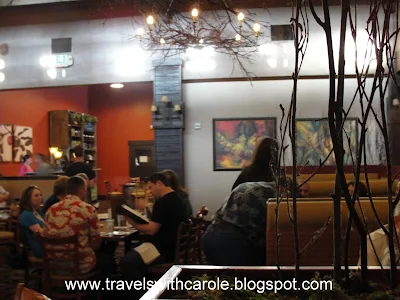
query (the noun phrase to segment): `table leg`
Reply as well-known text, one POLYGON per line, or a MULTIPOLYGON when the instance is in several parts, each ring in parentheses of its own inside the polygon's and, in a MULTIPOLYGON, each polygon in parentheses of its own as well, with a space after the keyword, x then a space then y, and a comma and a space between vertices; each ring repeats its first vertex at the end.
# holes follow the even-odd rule
POLYGON ((131 251, 131 241, 129 240, 125 240, 124 243, 124 250, 125 254, 126 254, 131 251))

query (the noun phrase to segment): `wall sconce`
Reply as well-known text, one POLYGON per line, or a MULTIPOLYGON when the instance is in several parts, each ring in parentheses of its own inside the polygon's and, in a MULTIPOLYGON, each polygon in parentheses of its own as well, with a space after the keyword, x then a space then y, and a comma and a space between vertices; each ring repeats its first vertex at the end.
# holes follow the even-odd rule
POLYGON ((50 147, 49 150, 52 155, 54 155, 57 151, 58 153, 58 147, 50 147))
POLYGON ((174 111, 178 113, 182 113, 182 109, 180 104, 175 104, 174 107, 174 111))
POLYGON ((61 158, 63 153, 59 151, 57 151, 53 154, 55 159, 60 159, 61 158))
POLYGON ((165 103, 168 102, 168 96, 162 96, 161 98, 161 102, 165 103))
POLYGON ((392 106, 396 108, 398 108, 400 105, 400 100, 397 98, 396 98, 392 100, 392 106))
POLYGON ((151 107, 151 111, 154 113, 155 113, 159 110, 158 109, 156 105, 152 105, 151 107))

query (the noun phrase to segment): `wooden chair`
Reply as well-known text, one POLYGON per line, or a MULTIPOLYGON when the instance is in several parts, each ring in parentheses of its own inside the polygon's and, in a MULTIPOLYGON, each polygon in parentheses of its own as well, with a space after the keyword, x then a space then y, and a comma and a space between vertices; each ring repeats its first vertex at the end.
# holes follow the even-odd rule
POLYGON ((196 237, 197 229, 196 225, 190 220, 185 222, 181 222, 178 228, 176 244, 174 261, 171 263, 152 265, 148 266, 147 270, 147 274, 152 277, 153 276, 160 276, 166 272, 172 265, 187 264, 195 258, 197 242, 197 235, 196 237))
POLYGON ((202 251, 201 246, 201 240, 204 233, 206 229, 206 223, 205 218, 208 214, 209 210, 206 206, 202 206, 200 210, 196 215, 196 217, 191 219, 196 223, 196 230, 197 242, 196 246, 197 256, 197 263, 201 265, 205 260, 205 256, 202 251))
POLYGON ((44 295, 40 293, 30 289, 24 286, 24 283, 19 283, 16 289, 16 294, 15 292, 14 300, 51 300, 51 299, 44 295))
POLYGON ((18 253, 23 256, 26 262, 24 273, 24 281, 27 286, 32 279, 38 282, 40 291, 42 287, 42 282, 43 278, 42 277, 43 263, 44 263, 43 259, 37 258, 29 254, 29 250, 20 231, 19 218, 19 209, 17 214, 17 211, 15 210, 14 212, 10 212, 10 216, 8 219, 8 228, 13 232, 14 236, 14 240, 18 253))
MULTIPOLYGON (((78 280, 87 281, 100 279, 99 272, 95 271, 81 274, 79 267, 80 263, 78 246, 79 248, 78 235, 64 238, 60 238, 38 237, 43 251, 45 266, 44 270, 46 282, 45 287, 46 293, 53 298, 61 299, 85 299, 92 291, 81 291, 77 290, 73 292, 65 290, 65 280, 78 280)), ((101 299, 101 291, 97 291, 97 299, 101 299)))

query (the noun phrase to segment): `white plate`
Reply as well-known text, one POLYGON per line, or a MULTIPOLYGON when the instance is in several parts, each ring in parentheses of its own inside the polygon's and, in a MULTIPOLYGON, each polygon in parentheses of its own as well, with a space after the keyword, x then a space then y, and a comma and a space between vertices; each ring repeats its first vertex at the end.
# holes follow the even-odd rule
POLYGON ((113 231, 113 235, 126 235, 127 233, 126 232, 118 231, 113 231))

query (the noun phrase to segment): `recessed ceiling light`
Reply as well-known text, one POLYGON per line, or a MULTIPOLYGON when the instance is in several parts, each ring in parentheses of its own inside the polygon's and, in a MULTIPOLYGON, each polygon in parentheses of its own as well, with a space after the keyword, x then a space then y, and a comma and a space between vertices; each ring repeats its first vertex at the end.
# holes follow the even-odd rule
POLYGON ((115 84, 111 84, 110 87, 113 88, 122 88, 125 86, 123 84, 119 83, 113 83, 115 84))

